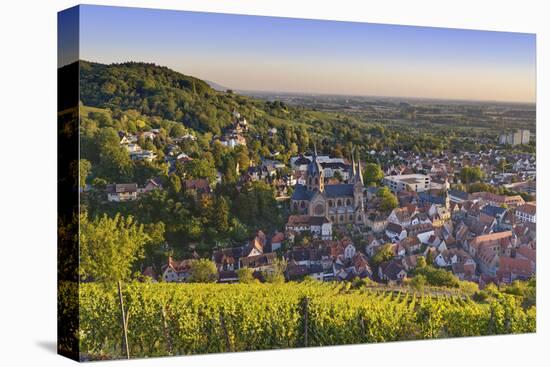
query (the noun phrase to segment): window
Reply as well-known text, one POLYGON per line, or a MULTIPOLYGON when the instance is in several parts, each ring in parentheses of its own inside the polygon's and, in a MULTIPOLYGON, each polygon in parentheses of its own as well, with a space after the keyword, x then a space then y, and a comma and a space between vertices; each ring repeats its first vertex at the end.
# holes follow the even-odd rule
POLYGON ((344 219, 344 216, 342 215, 340 215, 339 219, 342 223, 344 219))
POLYGON ((352 221, 353 221, 353 215, 350 214, 349 216, 349 220, 352 221))
POLYGON ((338 199, 337 204, 337 206, 340 206, 338 207, 342 206, 342 200, 340 199, 338 199))
POLYGON ((323 204, 320 203, 316 205, 315 210, 315 214, 319 216, 323 214, 324 214, 325 209, 323 204))
POLYGON ((346 205, 349 206, 351 205, 351 199, 348 198, 346 201, 346 205))
POLYGON ((300 207, 303 208, 305 208, 305 202, 303 201, 300 202, 300 207))
POLYGON ((328 201, 329 207, 333 207, 333 201, 331 200, 328 201))

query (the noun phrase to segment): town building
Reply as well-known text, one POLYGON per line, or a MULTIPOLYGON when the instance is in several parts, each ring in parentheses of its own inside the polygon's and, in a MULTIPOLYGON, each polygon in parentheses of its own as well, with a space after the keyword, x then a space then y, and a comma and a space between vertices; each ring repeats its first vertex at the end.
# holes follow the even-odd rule
POLYGON ((528 202, 516 208, 515 215, 517 219, 521 222, 537 223, 536 222, 536 204, 531 202, 528 202))
POLYGON ((137 200, 138 188, 136 183, 128 183, 124 184, 111 184, 106 186, 107 196, 108 201, 113 202, 123 202, 137 200))
POLYGON ((515 145, 529 144, 530 140, 530 131, 526 129, 518 129, 517 131, 508 133, 504 133, 499 136, 499 144, 504 145, 504 144, 515 145))
POLYGON ((305 173, 305 184, 297 184, 291 197, 291 210, 296 213, 312 216, 321 217, 327 217, 334 224, 351 224, 364 225, 366 221, 364 205, 364 187, 360 161, 356 165, 354 159, 352 165, 352 171, 350 174, 350 178, 347 183, 325 184, 325 172, 317 158, 317 152, 315 151, 305 173))
POLYGON ((167 264, 162 267, 162 279, 167 282, 183 282, 188 281, 191 275, 192 260, 186 259, 179 261, 174 261, 170 255, 167 264))
POLYGON ((308 232, 317 238, 328 240, 332 239, 332 224, 328 218, 324 216, 296 215, 291 215, 288 219, 286 226, 286 231, 290 233, 296 234, 297 233, 308 232))
POLYGON ((403 175, 398 175, 386 176, 383 180, 383 184, 389 188, 394 194, 396 194, 402 191, 406 191, 423 192, 429 190, 431 186, 431 180, 429 176, 421 174, 407 174, 403 175))

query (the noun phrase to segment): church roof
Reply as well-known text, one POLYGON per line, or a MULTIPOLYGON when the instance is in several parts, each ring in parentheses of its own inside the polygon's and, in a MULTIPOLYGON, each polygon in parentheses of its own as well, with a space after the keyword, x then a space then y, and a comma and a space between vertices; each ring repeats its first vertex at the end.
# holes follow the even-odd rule
MULTIPOLYGON (((333 184, 331 185, 325 185, 324 190, 323 195, 328 198, 345 197, 354 197, 354 184, 333 184)), ((297 184, 293 193, 291 197, 292 200, 311 200, 316 191, 308 191, 305 185, 297 184)))
POLYGON ((297 184, 293 192, 291 199, 294 200, 310 200, 314 192, 310 191, 307 190, 306 186, 299 184, 297 184))
POLYGON ((353 196, 354 194, 354 185, 352 184, 336 184, 334 185, 325 185, 324 190, 326 197, 338 197, 353 196))

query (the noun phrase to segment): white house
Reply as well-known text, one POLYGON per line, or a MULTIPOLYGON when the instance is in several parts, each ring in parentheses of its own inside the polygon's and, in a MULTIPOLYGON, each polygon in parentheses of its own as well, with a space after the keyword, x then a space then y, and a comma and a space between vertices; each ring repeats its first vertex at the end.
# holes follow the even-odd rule
POLYGON ((401 208, 394 208, 388 217, 386 221, 400 225, 405 228, 407 228, 412 225, 411 224, 412 220, 412 215, 416 214, 415 213, 411 213, 408 208, 405 207, 401 208))
POLYGON ((291 215, 288 220, 286 226, 286 231, 288 231, 300 233, 305 231, 309 231, 314 237, 319 237, 324 240, 332 240, 332 224, 328 218, 320 216, 298 215, 291 215))
POLYGON ((144 150, 142 151, 138 151, 130 153, 130 158, 135 161, 139 160, 143 161, 152 162, 158 156, 153 152, 148 150, 144 150))
POLYGON ((427 244, 431 236, 433 236, 435 232, 433 231, 435 230, 431 230, 427 231, 420 233, 417 234, 417 237, 422 244, 427 244))
POLYGON ((171 256, 169 257, 167 265, 163 266, 162 277, 164 281, 169 282, 183 282, 187 281, 190 277, 191 264, 192 264, 191 260, 174 261, 171 256))
POLYGON ((128 183, 126 184, 115 184, 107 185, 106 189, 107 193, 107 197, 108 201, 113 202, 123 202, 135 200, 137 199, 138 189, 136 183, 128 183))
POLYGON ((515 215, 518 220, 522 222, 536 223, 536 204, 531 202, 528 202, 518 207, 515 212, 515 215))
POLYGON ((125 145, 126 150, 130 153, 134 153, 141 152, 142 150, 142 149, 138 144, 132 143, 127 143, 129 144, 125 145))
POLYGON ((356 249, 354 245, 351 243, 347 245, 344 250, 344 256, 346 259, 350 259, 353 258, 356 253, 356 249))

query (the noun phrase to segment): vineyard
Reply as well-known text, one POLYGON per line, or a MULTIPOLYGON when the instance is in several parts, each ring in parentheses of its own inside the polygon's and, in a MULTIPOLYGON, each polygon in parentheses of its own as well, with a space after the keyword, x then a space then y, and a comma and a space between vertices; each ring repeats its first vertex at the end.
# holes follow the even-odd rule
MULTIPOLYGON (((514 296, 502 294, 483 303, 477 303, 467 297, 424 295, 408 292, 382 291, 368 288, 352 289, 349 283, 327 283, 305 282, 277 284, 176 284, 130 283, 122 286, 129 357, 137 357, 208 353, 316 346, 500 334, 534 332, 536 328, 536 310, 534 306, 525 310, 514 296)), ((79 291, 79 335, 81 356, 86 359, 126 358, 119 295, 116 285, 82 284, 79 291)), ((75 309, 65 291, 61 286, 60 297, 66 310, 75 309)))

